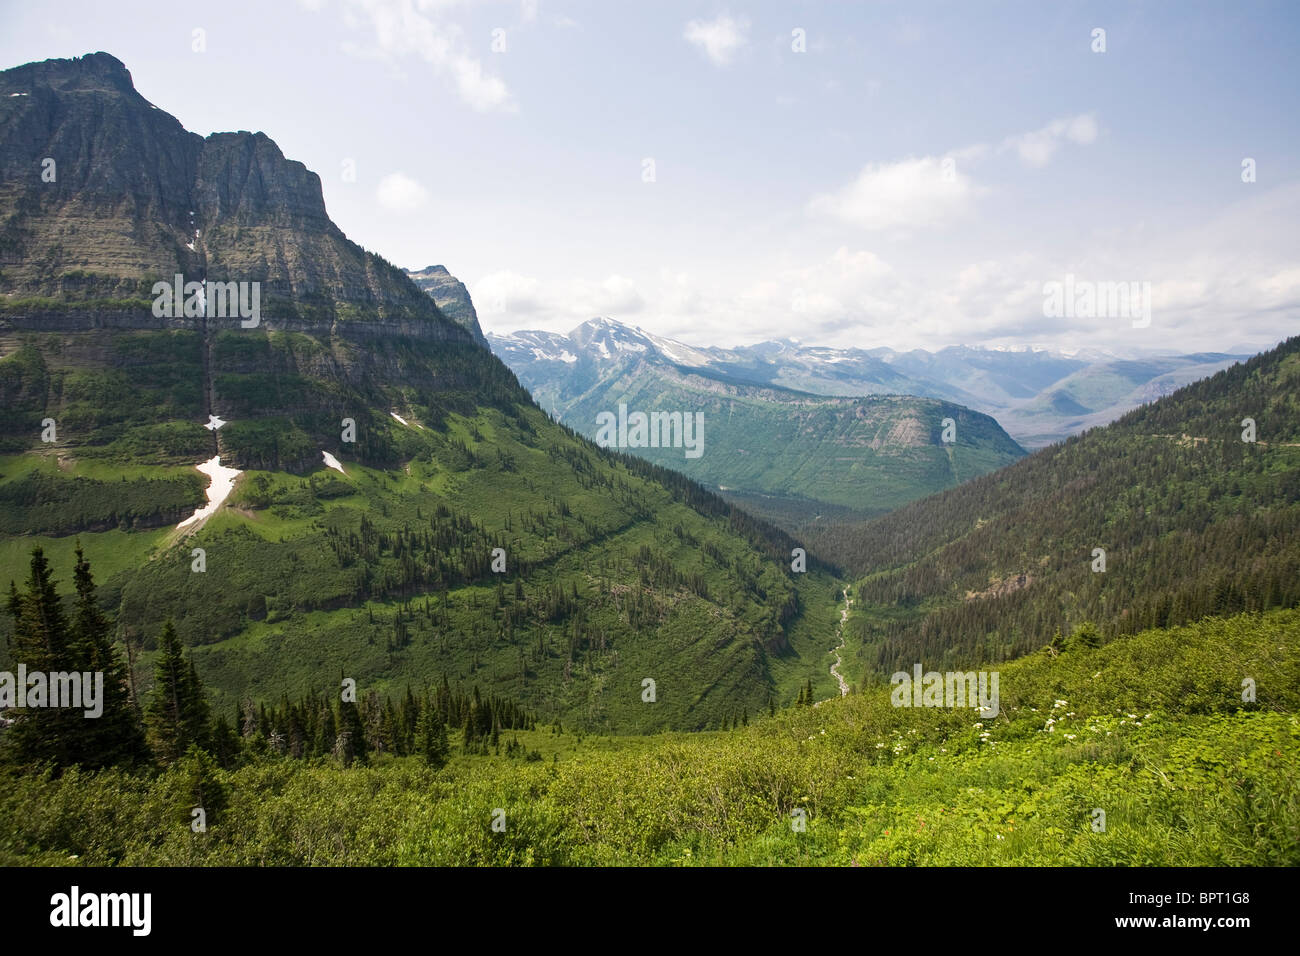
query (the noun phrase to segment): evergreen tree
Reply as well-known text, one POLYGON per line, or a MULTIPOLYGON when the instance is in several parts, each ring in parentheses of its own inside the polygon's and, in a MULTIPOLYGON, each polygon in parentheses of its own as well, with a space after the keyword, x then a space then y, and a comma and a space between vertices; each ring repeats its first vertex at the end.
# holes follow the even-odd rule
POLYGON ((227 769, 234 767, 238 760, 240 752, 240 739, 227 719, 223 715, 216 718, 212 726, 210 737, 212 754, 218 764, 227 769))
POLYGON ((112 765, 132 765, 148 760, 149 753, 137 712, 129 697, 125 670, 110 638, 110 623, 95 600, 95 585, 89 564, 79 544, 76 549, 75 584, 77 597, 71 632, 73 654, 78 671, 103 673, 101 712, 99 718, 87 719, 83 733, 79 735, 74 761, 85 767, 96 768, 112 765))
POLYGON ((428 765, 436 769, 445 765, 449 755, 449 746, 446 733, 446 729, 433 706, 425 706, 420 714, 418 735, 420 752, 428 765))
POLYGON ((159 656, 155 666, 155 682, 152 699, 146 713, 146 722, 155 754, 163 761, 170 764, 178 760, 193 743, 205 749, 209 746, 208 735, 208 708, 194 665, 184 659, 180 640, 170 619, 164 625, 159 640, 159 656))
POLYGON ((340 755, 348 767, 354 759, 365 762, 367 751, 365 729, 361 713, 356 702, 344 701, 339 704, 338 737, 346 737, 344 744, 344 753, 340 755))
MULTIPOLYGON (((23 592, 19 592, 12 581, 8 605, 15 622, 11 642, 11 657, 16 675, 19 664, 25 665, 27 674, 69 672, 75 670, 70 642, 70 630, 49 565, 41 548, 33 548, 29 577, 23 592)), ((10 732, 15 758, 21 762, 49 762, 59 769, 74 764, 79 748, 78 739, 85 731, 83 711, 74 708, 38 706, 26 708, 19 714, 10 732)))

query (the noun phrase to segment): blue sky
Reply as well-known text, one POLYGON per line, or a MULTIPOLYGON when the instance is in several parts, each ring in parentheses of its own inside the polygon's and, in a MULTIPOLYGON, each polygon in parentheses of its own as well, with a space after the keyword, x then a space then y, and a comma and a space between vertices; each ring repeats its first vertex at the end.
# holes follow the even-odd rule
POLYGON ((216 4, 57 2, 19 4, 0 2, 0 65, 107 50, 125 62, 141 94, 195 131, 261 130, 321 176, 328 211, 349 237, 405 267, 443 263, 470 286, 485 329, 570 328, 598 313, 696 344, 730 345, 788 336, 822 344, 936 348, 951 344, 1178 351, 1269 345, 1300 327, 1300 7, 1292 3, 593 3, 427 0, 232 0, 216 4), (1069 274, 1084 282, 1150 282, 1151 324, 1139 329, 1125 317, 1045 318, 1043 285, 1069 274), (1255 182, 1242 182, 1243 159, 1255 159, 1255 182), (1105 29, 1105 52, 1094 52, 1094 29, 1105 29))

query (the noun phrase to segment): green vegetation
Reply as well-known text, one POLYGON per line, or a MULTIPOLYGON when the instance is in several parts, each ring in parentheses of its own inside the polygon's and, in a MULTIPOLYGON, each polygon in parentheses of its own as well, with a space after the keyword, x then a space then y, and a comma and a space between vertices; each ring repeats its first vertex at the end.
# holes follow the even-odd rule
POLYGON ((910 396, 825 397, 778 388, 744 385, 647 363, 639 363, 607 375, 564 408, 564 420, 589 438, 597 437, 597 414, 616 411, 622 402, 630 412, 700 412, 703 416, 703 454, 687 458, 683 448, 635 448, 627 451, 722 490, 747 505, 760 504, 760 512, 787 529, 798 528, 819 513, 849 510, 858 516, 878 514, 1013 462, 1024 453, 992 418, 947 402, 910 396), (942 422, 950 417, 955 423, 955 442, 944 444, 942 422))
POLYGON ((1220 614, 1300 605, 1300 388, 1300 337, 1125 416, 1117 422, 1031 456, 1021 462, 863 525, 830 530, 810 545, 864 578, 854 589, 857 607, 849 632, 850 674, 883 675, 922 662, 939 669, 1018 656, 1091 620, 1104 638, 1220 614), (1242 441, 1243 418, 1256 421, 1257 442, 1242 441), (1098 548, 1105 550, 1105 571, 1095 570, 1098 548))
POLYGON ((885 689, 763 718, 731 731, 628 739, 578 738, 553 726, 500 734, 503 746, 520 741, 510 757, 466 754, 453 738, 448 765, 436 770, 422 757, 378 756, 344 771, 338 758, 299 760, 267 753, 269 737, 246 741, 237 767, 207 770, 226 802, 201 835, 187 826, 194 766, 183 762, 156 776, 117 771, 0 777, 0 860, 6 863, 164 865, 434 864, 1247 865, 1300 863, 1299 767, 1300 611, 1206 620, 1191 626, 1124 637, 1098 649, 1080 645, 1034 655, 1001 668, 1001 714, 981 721, 971 710, 893 708, 885 689), (1247 674, 1258 682, 1258 703, 1242 703, 1240 682, 1247 674), (796 808, 806 813, 806 832, 795 832, 796 808), (504 832, 491 828, 497 809, 504 810, 504 832), (1095 831, 1097 809, 1105 811, 1105 832, 1095 831))

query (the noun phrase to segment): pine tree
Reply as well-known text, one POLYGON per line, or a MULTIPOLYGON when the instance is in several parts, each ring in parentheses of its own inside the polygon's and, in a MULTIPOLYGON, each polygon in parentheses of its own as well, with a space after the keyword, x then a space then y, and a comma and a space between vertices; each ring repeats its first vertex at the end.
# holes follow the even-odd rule
POLYGON ((218 764, 224 768, 233 768, 236 764, 240 751, 240 739, 226 717, 222 715, 215 720, 212 727, 210 738, 212 754, 218 764))
POLYGON ((137 713, 129 698, 125 671, 110 639, 110 623, 96 602, 94 580, 80 545, 76 549, 75 584, 77 596, 71 631, 71 643, 77 670, 103 673, 100 717, 87 720, 83 733, 77 739, 75 761, 84 767, 96 769, 111 765, 133 765, 148 760, 149 753, 137 713))
POLYGON ((146 713, 146 722, 154 752, 160 760, 170 764, 178 760, 193 743, 203 748, 208 748, 208 708, 197 673, 192 663, 184 659, 180 640, 175 631, 174 623, 169 619, 165 623, 159 639, 159 657, 155 665, 155 682, 152 699, 146 713))
POLYGON ((356 702, 344 701, 339 704, 338 737, 346 736, 345 748, 346 754, 343 758, 346 766, 350 765, 353 759, 365 762, 367 752, 365 730, 361 713, 356 702))
MULTIPOLYGON (((11 658, 16 672, 19 664, 25 665, 27 674, 74 671, 70 640, 70 630, 49 565, 40 546, 32 550, 29 578, 21 594, 12 582, 7 606, 14 619, 14 628, 11 640, 11 658)), ((75 763, 79 737, 85 730, 83 712, 74 708, 37 706, 23 709, 11 730, 15 758, 21 762, 49 762, 59 769, 75 763)))
POLYGON ((426 706, 420 714, 418 735, 420 752, 429 766, 440 769, 447 762, 449 751, 446 729, 434 707, 426 706))

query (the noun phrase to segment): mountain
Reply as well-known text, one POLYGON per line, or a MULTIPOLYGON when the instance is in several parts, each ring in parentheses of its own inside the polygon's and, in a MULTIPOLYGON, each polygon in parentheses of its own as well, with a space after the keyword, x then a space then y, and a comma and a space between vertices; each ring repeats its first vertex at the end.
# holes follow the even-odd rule
POLYGON ((594 319, 565 336, 547 332, 519 332, 488 336, 492 346, 543 406, 561 416, 568 403, 591 387, 601 369, 630 355, 650 356, 739 384, 774 386, 826 396, 913 395, 956 403, 996 418, 1017 443, 1027 448, 1042 447, 1094 426, 1111 422, 1130 409, 1247 358, 1248 354, 1208 353, 1123 359, 1096 350, 1061 353, 1040 349, 1009 350, 955 346, 935 351, 874 348, 803 346, 789 339, 735 348, 696 348, 606 319, 594 319), (572 361, 558 363, 546 356, 572 355, 572 361))
POLYGON ((1160 356, 1133 360, 1110 358, 1093 361, 1045 387, 1031 399, 1008 406, 998 417, 1008 429, 1022 435, 1028 445, 1035 447, 1060 439, 1062 429, 1075 433, 1114 421, 1127 411, 1172 393, 1180 387, 1208 377, 1249 356, 1221 353, 1197 353, 1180 356, 1160 356))
POLYGON ((432 298, 442 314, 470 332, 475 342, 484 348, 489 347, 480 327, 475 309, 465 286, 441 265, 434 265, 418 271, 406 270, 408 277, 432 298))
POLYGON ((1294 607, 1300 601, 1300 367, 1300 337, 1129 412, 1117 421, 1042 450, 1010 466, 866 523, 829 529, 811 544, 862 579, 853 589, 857 610, 850 632, 850 667, 872 675, 910 668, 917 660, 944 666, 1010 659, 1043 646, 1073 639, 1096 643, 1148 628, 1176 626, 1202 617, 1294 607))
POLYGON ((792 541, 678 475, 601 449, 546 418, 503 364, 475 342, 471 304, 459 283, 430 268, 424 292, 400 269, 349 241, 326 214, 319 178, 260 133, 194 134, 140 96, 120 60, 99 54, 27 65, 0 73, 0 433, 0 580, 21 579, 36 545, 66 578, 77 541, 83 545, 144 694, 159 633, 171 618, 218 709, 227 714, 238 702, 337 694, 343 676, 367 696, 450 680, 579 727, 633 731, 714 726, 740 708, 756 713, 809 681, 833 686, 822 660, 834 640, 835 582, 825 571, 791 572, 792 541), (653 707, 643 695, 647 677, 658 682, 653 707))
POLYGON ((830 397, 739 379, 716 363, 710 354, 604 319, 594 319, 565 336, 535 331, 490 339, 501 358, 516 369, 541 406, 561 411, 560 420, 599 442, 602 415, 668 414, 699 423, 700 447, 635 447, 637 437, 629 432, 627 451, 714 487, 746 509, 792 531, 831 518, 877 514, 1016 460, 1024 453, 991 418, 942 400, 907 396, 830 397), (954 422, 953 443, 944 442, 944 420, 954 422))

